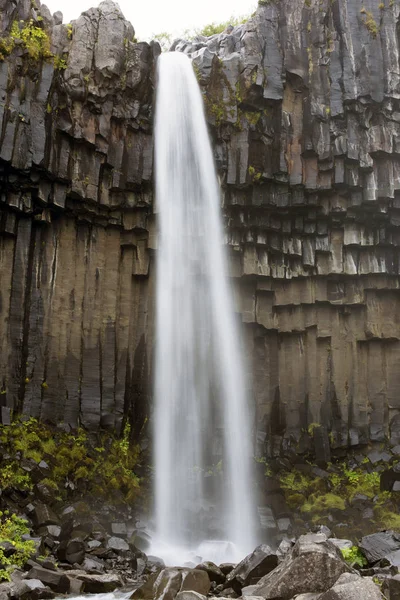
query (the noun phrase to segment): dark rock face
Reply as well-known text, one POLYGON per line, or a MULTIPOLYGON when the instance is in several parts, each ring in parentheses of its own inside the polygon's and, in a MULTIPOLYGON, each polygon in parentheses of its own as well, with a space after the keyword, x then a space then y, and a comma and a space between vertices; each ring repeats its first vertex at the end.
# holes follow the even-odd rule
MULTIPOLYGON (((89 428, 118 428, 128 404, 135 415, 135 426, 140 431, 146 417, 148 370, 147 345, 152 335, 146 316, 152 295, 148 293, 149 255, 147 251, 151 219, 153 144, 151 130, 154 65, 159 46, 135 42, 133 28, 123 17, 117 5, 107 0, 84 14, 74 23, 71 30, 56 18, 46 23, 52 52, 58 59, 32 60, 22 45, 16 45, 12 55, 0 63, 0 269, 2 285, 0 295, 0 338, 1 401, 5 420, 8 409, 16 408, 35 417, 76 426, 79 420, 89 428)), ((35 19, 46 9, 27 9, 29 3, 21 1, 5 4, 0 15, 0 36, 7 37, 13 21, 34 19, 35 26, 41 27, 43 22, 35 19)))
POLYGON ((400 534, 391 531, 387 531, 370 535, 363 537, 360 543, 360 547, 363 553, 370 564, 374 564, 383 559, 394 560, 397 562, 396 566, 400 566, 400 534))
MULTIPOLYGON (((176 49, 191 54, 203 91, 222 188, 224 214, 238 309, 245 325, 245 343, 252 375, 258 450, 275 456, 292 445, 303 450, 315 449, 323 462, 330 460, 330 448, 385 440, 400 443, 400 334, 399 307, 400 179, 399 147, 400 133, 399 1, 386 2, 383 10, 375 0, 285 0, 260 4, 253 19, 227 34, 174 44, 176 49)), ((74 21, 72 33, 43 10, 51 39, 51 51, 65 61, 66 69, 56 69, 52 61, 29 61, 23 46, 16 46, 11 57, 0 63, 0 175, 1 179, 0 216, 0 364, 3 419, 14 407, 36 417, 91 427, 119 428, 124 411, 130 411, 137 436, 146 421, 151 380, 149 359, 153 345, 155 220, 152 211, 152 104, 157 46, 133 42, 133 29, 109 0, 74 21)), ((14 20, 35 18, 28 2, 19 1, 0 12, 0 31, 8 33, 14 20)))

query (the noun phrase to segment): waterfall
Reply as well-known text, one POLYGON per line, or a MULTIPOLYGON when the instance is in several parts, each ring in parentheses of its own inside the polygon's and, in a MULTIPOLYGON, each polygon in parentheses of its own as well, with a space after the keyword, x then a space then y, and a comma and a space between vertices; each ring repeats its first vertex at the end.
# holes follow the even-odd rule
POLYGON ((189 58, 179 52, 165 53, 159 58, 156 112, 156 205, 159 227, 159 242, 157 254, 157 297, 154 436, 155 440, 155 503, 156 537, 153 551, 169 563, 182 564, 190 550, 208 560, 238 560, 255 548, 254 503, 251 476, 251 440, 241 342, 235 319, 232 294, 227 276, 227 261, 224 250, 219 191, 200 90, 189 58))

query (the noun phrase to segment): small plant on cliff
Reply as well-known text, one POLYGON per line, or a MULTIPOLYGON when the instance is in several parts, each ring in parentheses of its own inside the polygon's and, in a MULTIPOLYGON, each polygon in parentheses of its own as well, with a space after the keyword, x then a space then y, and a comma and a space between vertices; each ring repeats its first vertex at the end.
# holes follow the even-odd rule
POLYGON ((11 32, 11 38, 14 40, 19 39, 31 58, 35 60, 42 58, 50 58, 52 55, 50 51, 50 40, 48 35, 42 27, 35 25, 35 24, 32 18, 29 22, 20 21, 20 24, 14 21, 11 32))
POLYGON ((368 30, 371 36, 375 39, 377 36, 379 30, 376 22, 371 11, 368 11, 364 8, 362 8, 360 12, 366 18, 362 21, 368 30))
POLYGON ((54 68, 57 70, 65 70, 67 67, 67 55, 62 55, 64 56, 54 56, 54 68))
POLYGON ((359 547, 355 546, 350 547, 352 548, 345 548, 341 549, 342 557, 351 565, 357 565, 362 568, 366 567, 368 563, 365 557, 362 553, 359 547))

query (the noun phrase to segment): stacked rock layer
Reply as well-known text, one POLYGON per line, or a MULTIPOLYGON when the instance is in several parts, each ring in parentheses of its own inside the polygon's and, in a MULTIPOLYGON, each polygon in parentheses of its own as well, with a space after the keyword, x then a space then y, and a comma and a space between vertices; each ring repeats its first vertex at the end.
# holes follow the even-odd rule
MULTIPOLYGON (((189 53, 202 88, 222 190, 222 201, 237 307, 242 319, 257 451, 276 455, 290 447, 328 453, 328 448, 400 439, 400 129, 399 0, 261 0, 254 17, 228 34, 174 43, 174 50, 189 53)), ((15 38, 15 22, 44 30, 50 42, 48 56, 31 57, 27 43, 17 37, 11 51, 0 61, 0 276, 0 400, 5 417, 11 408, 45 420, 118 429, 125 415, 130 418, 137 436, 145 427, 151 406, 151 366, 154 341, 154 259, 157 250, 156 207, 153 201, 153 101, 158 44, 139 43, 116 5, 107 0, 69 25, 30 0, 0 1, 0 29, 3 39, 15 38)))

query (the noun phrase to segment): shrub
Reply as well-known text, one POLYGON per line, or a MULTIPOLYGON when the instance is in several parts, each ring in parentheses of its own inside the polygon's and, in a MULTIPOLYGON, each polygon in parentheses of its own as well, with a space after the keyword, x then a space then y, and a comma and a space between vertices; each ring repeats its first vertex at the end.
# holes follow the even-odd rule
POLYGON ((362 553, 359 547, 355 546, 350 547, 352 548, 345 548, 341 549, 342 557, 351 565, 357 565, 362 568, 366 567, 368 563, 366 559, 362 553))
POLYGON ((7 511, 0 513, 0 542, 7 542, 12 544, 16 551, 9 557, 5 556, 3 548, 0 547, 0 563, 3 567, 0 571, 0 580, 10 580, 10 575, 15 567, 23 567, 28 560, 35 554, 36 550, 34 541, 30 540, 23 541, 22 536, 29 533, 29 529, 25 520, 14 514, 9 515, 7 511))

